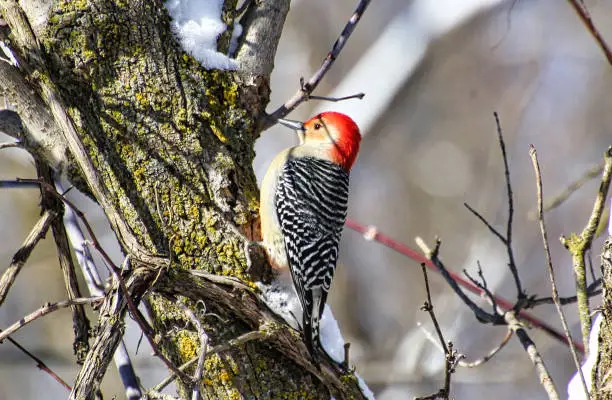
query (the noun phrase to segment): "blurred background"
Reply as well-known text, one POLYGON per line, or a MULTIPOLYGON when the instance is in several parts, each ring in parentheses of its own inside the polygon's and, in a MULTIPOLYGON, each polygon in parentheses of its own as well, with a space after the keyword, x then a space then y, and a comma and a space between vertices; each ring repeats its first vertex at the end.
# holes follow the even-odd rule
MULTIPOLYGON (((314 94, 342 96, 365 91, 365 99, 338 103, 308 102, 288 117, 303 120, 322 110, 339 110, 352 116, 363 129, 362 151, 351 176, 350 218, 416 248, 414 240, 418 235, 431 245, 436 235, 442 239, 441 256, 451 270, 475 272, 479 260, 491 291, 513 301, 517 294, 508 270, 505 247, 462 205, 467 201, 501 231, 505 231, 507 203, 503 166, 492 112, 498 111, 506 142, 515 202, 514 249, 522 282, 529 295, 550 296, 550 290, 538 225, 526 216, 536 207, 535 179, 528 153, 529 143, 536 146, 542 168, 545 198, 554 195, 602 160, 603 152, 612 142, 612 74, 612 69, 568 2, 553 0, 412 0, 373 1, 337 61, 314 94)), ((341 247, 341 259, 330 302, 346 340, 351 342, 351 358, 361 375, 381 400, 405 399, 432 393, 442 387, 444 356, 420 328, 433 332, 428 315, 419 309, 426 297, 420 265, 346 228, 341 247)), ((318 67, 356 6, 355 0, 294 0, 282 37, 271 82, 272 98, 268 110, 272 111, 297 91, 300 76, 308 78, 318 67)), ((458 369, 452 380, 453 396, 458 399, 546 399, 532 365, 515 338, 492 361, 477 369, 458 369)), ((0 328, 7 326, 47 301, 66 299, 52 241, 46 239, 34 252, 0 310, 0 328)), ((445 336, 470 361, 485 356, 505 336, 505 328, 480 325, 439 276, 430 273, 433 302, 445 336)), ((565 203, 545 216, 561 296, 574 294, 569 255, 556 238, 582 230, 589 216, 598 183, 595 179, 585 186, 565 203)), ((64 309, 21 330, 14 336, 70 383, 77 371, 72 358, 70 313, 64 309)), ((6 342, 0 345, 0 398, 65 398, 66 391, 6 342)), ((38 216, 36 191, 11 189, 0 192, 0 256, 6 266, 38 216)), ((561 395, 574 369, 568 348, 534 328, 529 332, 538 346, 561 395)), ((257 157, 254 168, 260 180, 275 153, 295 143, 284 127, 265 131, 256 146, 257 157)), ((35 176, 32 162, 18 150, 3 150, 0 160, 1 179, 35 176)), ((144 386, 156 385, 166 374, 144 343, 135 358, 144 386)), ((612 4, 598 0, 584 0, 603 36, 612 39, 612 4)), ((102 386, 106 398, 123 398, 115 368, 110 368, 102 386)), ((540 306, 534 314, 561 329, 554 306, 540 306)), ((108 227, 98 209, 84 200, 80 200, 101 233, 108 227)), ((140 336, 137 327, 129 325, 125 344, 133 355, 140 336)), ((577 315, 573 306, 564 307, 575 338, 580 339, 577 315)), ((593 244, 596 272, 601 239, 593 244)), ((113 236, 103 238, 104 246, 113 246, 113 236)))

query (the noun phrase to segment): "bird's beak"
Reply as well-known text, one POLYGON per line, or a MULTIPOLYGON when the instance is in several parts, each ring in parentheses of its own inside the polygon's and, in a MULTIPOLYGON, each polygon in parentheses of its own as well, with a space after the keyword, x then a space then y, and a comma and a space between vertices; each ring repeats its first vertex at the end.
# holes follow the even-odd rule
POLYGON ((279 118, 277 121, 278 123, 294 130, 295 130, 299 138, 301 145, 304 141, 304 136, 305 130, 304 123, 299 121, 284 119, 279 118))

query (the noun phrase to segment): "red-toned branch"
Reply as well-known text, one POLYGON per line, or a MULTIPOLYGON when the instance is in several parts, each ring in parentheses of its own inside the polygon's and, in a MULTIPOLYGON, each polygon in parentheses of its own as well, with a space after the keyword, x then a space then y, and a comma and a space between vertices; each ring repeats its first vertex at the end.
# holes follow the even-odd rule
MULTIPOLYGON (((351 219, 347 219, 346 224, 347 227, 364 235, 368 235, 368 239, 373 240, 397 252, 406 256, 420 264, 423 263, 430 269, 436 272, 439 272, 430 260, 419 252, 381 232, 373 232, 372 228, 363 225, 351 219)), ((546 323, 535 317, 526 311, 522 310, 518 315, 523 319, 535 327, 543 330, 556 339, 568 345, 569 343, 565 335, 546 323)), ((459 275, 449 271, 450 276, 462 287, 473 294, 481 296, 485 294, 483 290, 470 282, 459 275)), ((500 308, 506 311, 513 310, 513 305, 510 301, 498 296, 494 296, 495 301, 500 308)), ((584 352, 584 346, 580 343, 573 342, 575 347, 579 352, 584 352)))

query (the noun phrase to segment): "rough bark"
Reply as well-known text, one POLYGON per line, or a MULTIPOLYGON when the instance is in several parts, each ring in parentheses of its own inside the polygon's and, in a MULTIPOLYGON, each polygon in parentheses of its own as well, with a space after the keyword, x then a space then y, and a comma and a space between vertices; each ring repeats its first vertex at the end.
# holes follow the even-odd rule
MULTIPOLYGON (((199 343, 195 330, 175 303, 179 297, 196 309, 196 301, 203 299, 207 310, 202 319, 211 346, 218 345, 265 325, 267 330, 276 319, 251 294, 219 289, 216 284, 195 284, 196 278, 183 272, 192 268, 253 282, 253 271, 248 271, 242 234, 249 239, 258 239, 258 189, 252 168, 253 146, 263 119, 269 93, 268 83, 277 43, 289 4, 288 0, 253 2, 247 15, 244 40, 236 56, 243 66, 240 71, 208 71, 182 50, 170 30, 170 20, 161 0, 124 1, 96 0, 83 1, 65 0, 52 3, 47 19, 42 22, 40 10, 50 6, 48 1, 26 1, 23 10, 15 0, 2 0, 0 6, 11 29, 11 39, 22 67, 18 73, 0 63, 0 84, 13 96, 17 113, 21 116, 29 149, 58 170, 73 172, 69 175, 102 206, 126 254, 130 254, 133 267, 124 277, 125 287, 135 303, 146 298, 161 349, 178 366, 197 354, 199 343)), ((280 322, 268 339, 235 346, 206 358, 201 394, 205 399, 242 398, 329 398, 330 391, 339 398, 362 397, 352 374, 344 376, 326 366, 321 373, 312 366, 297 333, 280 322)), ((94 340, 84 366, 76 380, 71 398, 92 398, 123 333, 127 304, 119 282, 115 282, 100 312, 94 340)), ((226 0, 224 19, 231 27, 236 0, 226 0)), ((180 385, 181 395, 185 396, 189 385, 180 385)))
POLYGON ((594 372, 593 380, 594 396, 591 398, 604 399, 612 399, 612 324, 610 323, 612 320, 612 236, 605 241, 602 251, 601 259, 602 263, 603 293, 603 306, 602 311, 604 318, 600 329, 598 351, 598 358, 594 372))

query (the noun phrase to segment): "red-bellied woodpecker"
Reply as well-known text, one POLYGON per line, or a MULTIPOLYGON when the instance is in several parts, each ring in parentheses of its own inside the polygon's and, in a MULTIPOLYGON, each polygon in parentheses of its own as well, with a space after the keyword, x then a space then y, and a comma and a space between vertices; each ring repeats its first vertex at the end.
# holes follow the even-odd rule
POLYGON ((278 119, 278 122, 297 131, 300 141, 299 145, 282 151, 275 157, 264 178, 261 190, 260 212, 263 240, 272 266, 280 272, 289 270, 303 310, 302 326, 306 345, 314 360, 318 360, 314 348, 320 348, 319 325, 337 263, 339 243, 346 217, 349 187, 349 173, 358 153, 361 137, 358 127, 352 119, 343 114, 335 112, 323 112, 304 123, 296 121, 278 119))

